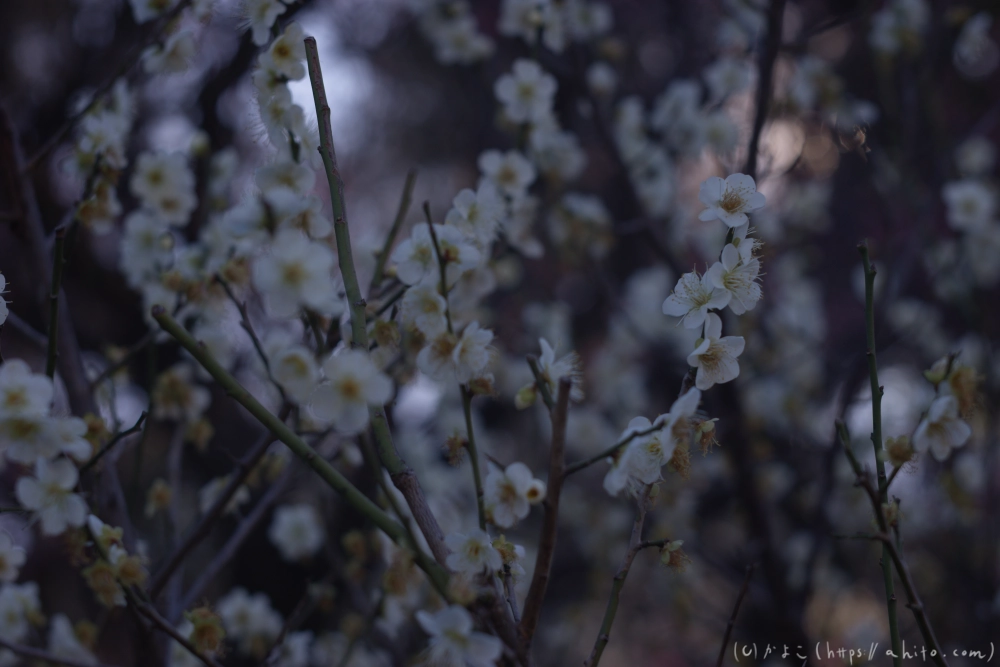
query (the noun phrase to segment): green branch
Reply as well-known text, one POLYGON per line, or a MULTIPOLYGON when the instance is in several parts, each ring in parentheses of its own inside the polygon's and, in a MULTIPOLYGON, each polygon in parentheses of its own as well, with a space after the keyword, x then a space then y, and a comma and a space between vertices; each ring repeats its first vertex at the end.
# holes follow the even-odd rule
POLYGON ((396 237, 405 219, 410 203, 417 173, 415 169, 411 169, 407 175, 396 216, 381 250, 376 255, 376 265, 368 295, 374 295, 384 279, 384 269, 389 257, 396 237))
MULTIPOLYGON (((308 70, 316 107, 320 139, 320 152, 330 190, 339 263, 349 304, 352 336, 352 347, 368 354, 369 348, 365 313, 366 303, 361 294, 352 253, 343 192, 344 186, 337 164, 330 119, 331 113, 324 86, 316 40, 312 36, 304 39, 308 70)), ((414 473, 396 451, 383 406, 368 407, 377 450, 381 463, 390 474, 394 484, 403 494, 437 561, 443 564, 449 554, 441 529, 429 507, 414 473)))
MULTIPOLYGON (((279 440, 283 442, 349 504, 401 546, 407 544, 409 540, 404 527, 389 516, 324 459, 291 429, 261 404, 231 375, 214 359, 205 346, 197 341, 160 306, 155 306, 151 314, 161 327, 181 344, 226 391, 228 395, 237 401, 245 408, 279 440)), ((444 569, 424 554, 417 552, 415 561, 426 573, 437 589, 442 592, 446 590, 448 575, 444 569)))
MULTIPOLYGON (((858 247, 863 263, 865 282, 865 308, 867 349, 866 353, 868 362, 872 400, 873 424, 871 438, 874 447, 880 507, 889 501, 887 497, 888 481, 886 476, 882 438, 881 401, 884 392, 879 383, 875 342, 874 305, 874 284, 876 273, 874 265, 870 262, 867 244, 863 242, 858 247)), ((902 667, 902 649, 897 616, 897 601, 894 591, 894 585, 888 547, 884 543, 880 560, 884 583, 890 630, 890 637, 894 655, 894 667, 902 667)))

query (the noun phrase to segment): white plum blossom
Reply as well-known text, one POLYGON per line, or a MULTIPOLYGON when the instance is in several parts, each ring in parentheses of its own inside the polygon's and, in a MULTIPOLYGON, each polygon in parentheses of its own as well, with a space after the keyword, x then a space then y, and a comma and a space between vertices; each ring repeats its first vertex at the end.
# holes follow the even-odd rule
POLYGON ((947 220, 950 226, 958 230, 967 231, 982 228, 992 222, 996 213, 996 193, 987 185, 977 180, 969 179, 947 183, 942 189, 942 195, 947 207, 947 220))
MULTIPOLYGON (((496 188, 488 180, 475 191, 464 189, 454 198, 452 207, 446 215, 445 223, 458 229, 480 249, 485 249, 495 240, 500 220, 503 214, 504 205, 496 188)), ((439 237, 439 244, 442 244, 442 260, 446 256, 444 243, 439 237)))
POLYGON ((493 547, 491 539, 487 533, 477 528, 472 530, 465 534, 459 533, 452 533, 445 537, 445 544, 451 552, 446 559, 446 564, 448 568, 457 573, 462 573, 472 575, 478 574, 486 570, 490 572, 498 572, 503 566, 501 554, 493 547))
POLYGON ((26 554, 25 549, 15 544, 13 539, 9 533, 5 532, 0 532, 0 582, 10 582, 15 581, 18 577, 21 566, 26 562, 26 554))
POLYGON ((971 435, 971 427, 959 417, 958 400, 952 395, 938 396, 931 404, 926 415, 919 424, 913 436, 913 448, 920 453, 929 450, 937 460, 942 461, 948 457, 952 449, 960 447, 965 444, 971 435))
POLYGON ((187 224, 190 215, 197 205, 194 175, 188 166, 186 157, 181 153, 146 152, 140 155, 136 162, 136 167, 129 184, 132 193, 141 200, 145 208, 172 225, 183 226, 187 224))
POLYGON ((724 290, 732 296, 727 305, 735 314, 740 315, 754 308, 761 297, 761 288, 757 281, 760 271, 760 261, 752 256, 753 241, 744 240, 738 248, 732 244, 727 244, 721 255, 721 260, 708 269, 704 277, 715 288, 724 290))
POLYGON ((605 98, 610 98, 614 93, 618 83, 618 75, 615 69, 609 63, 602 61, 596 61, 587 69, 586 76, 587 86, 596 97, 605 98))
POLYGON ((208 407, 211 401, 211 395, 209 390, 194 383, 194 367, 190 362, 181 361, 160 374, 156 381, 152 394, 153 414, 156 418, 192 422, 199 418, 208 407))
MULTIPOLYGON (((408 285, 414 285, 427 278, 436 279, 439 275, 439 266, 429 226, 425 223, 414 226, 410 238, 400 243, 392 253, 391 258, 396 265, 397 275, 402 282, 408 285)), ((449 286, 463 273, 479 265, 481 254, 475 247, 466 241, 463 232, 454 226, 434 224, 434 231, 437 238, 442 260, 446 265, 446 274, 449 286)))
POLYGON ((78 664, 96 665, 97 661, 95 657, 80 641, 75 634, 71 623, 65 615, 60 613, 55 615, 52 619, 48 635, 48 653, 58 657, 74 661, 78 664))
POLYGON ((978 79, 990 75, 1000 63, 1000 46, 990 36, 993 19, 988 12, 983 11, 976 14, 967 20, 955 42, 953 54, 953 61, 960 73, 972 79, 978 79))
POLYGON ((36 463, 34 477, 23 477, 18 480, 15 489, 15 494, 19 502, 28 509, 39 514, 42 532, 47 535, 60 535, 70 526, 82 526, 87 519, 87 505, 81 497, 72 492, 78 480, 77 468, 67 459, 61 459, 51 462, 41 458, 36 463))
POLYGON ((444 332, 436 337, 418 354, 417 365, 421 372, 435 380, 444 381, 454 381, 464 384, 481 375, 490 360, 490 350, 489 345, 493 338, 492 331, 480 328, 477 322, 471 322, 464 330, 460 338, 449 332, 444 332))
POLYGON ((514 123, 536 122, 550 115, 557 86, 555 78, 545 72, 536 61, 521 58, 515 61, 512 68, 512 73, 503 75, 497 80, 494 89, 497 98, 503 105, 505 115, 514 123))
POLYGON ((485 177, 502 193, 515 198, 523 195, 535 180, 537 174, 534 166, 526 157, 516 150, 512 150, 502 153, 497 150, 488 150, 480 155, 478 159, 478 166, 485 177))
POLYGON ((312 351, 303 345, 291 341, 283 336, 273 336, 266 341, 264 347, 273 377, 288 393, 291 397, 300 403, 307 401, 319 379, 319 369, 312 351))
POLYGON ((699 220, 706 221, 719 219, 729 227, 738 227, 748 223, 747 213, 763 208, 765 201, 764 195, 756 191, 756 184, 751 176, 737 173, 729 176, 724 180, 719 177, 710 177, 700 185, 699 199, 708 208, 699 214, 699 220))
POLYGON ((688 364, 697 369, 695 386, 700 390, 705 391, 714 385, 731 381, 739 375, 737 357, 744 351, 745 341, 742 336, 730 336, 722 337, 722 322, 718 315, 710 312, 705 321, 704 335, 697 347, 687 358, 688 364))
POLYGON ((287 319, 295 317, 301 307, 311 308, 321 315, 332 316, 342 311, 343 307, 338 296, 332 274, 334 255, 327 245, 312 241, 298 230, 282 230, 276 236, 270 247, 270 252, 257 260, 253 267, 253 283, 265 297, 269 312, 276 318, 287 319))
POLYGON ((416 611, 416 618, 421 627, 430 637, 430 644, 428 650, 428 664, 451 667, 494 667, 502 652, 503 646, 499 638, 474 630, 473 619, 470 613, 462 606, 452 605, 432 614, 423 610, 416 611))
POLYGON ((484 479, 484 501, 493 523, 502 528, 510 528, 528 515, 531 505, 543 501, 545 494, 545 484, 533 476, 528 466, 520 462, 515 462, 502 470, 494 466, 484 479))
MULTIPOLYGON (((664 446, 662 429, 645 435, 636 435, 624 446, 613 465, 604 478, 603 485, 606 492, 615 497, 625 489, 632 495, 647 485, 652 484, 661 479, 661 468, 669 459, 673 452, 672 447, 668 456, 664 446)), ((654 425, 646 417, 636 417, 631 420, 619 439, 621 441, 634 434, 649 431, 654 425)), ((665 419, 667 415, 662 415, 654 422, 657 426, 665 419)))
POLYGON ((723 308, 731 302, 732 294, 724 288, 713 284, 711 276, 707 273, 700 277, 696 272, 690 272, 682 275, 671 293, 662 304, 663 314, 683 318, 681 322, 684 327, 690 329, 698 328, 705 322, 710 310, 723 308))
POLYGON ((306 69, 303 63, 306 57, 304 42, 304 33, 300 23, 292 22, 285 27, 283 34, 273 41, 266 52, 260 56, 259 61, 262 68, 276 75, 285 77, 290 80, 298 80, 306 77, 306 69))
MULTIPOLYGON (((541 376, 553 398, 558 395, 559 382, 561 378, 566 377, 570 379, 570 399, 577 403, 584 399, 583 382, 583 376, 579 356, 576 352, 571 352, 556 360, 555 351, 545 338, 540 338, 539 343, 542 353, 537 360, 541 376)), ((534 402, 534 393, 535 383, 531 383, 521 391, 529 390, 531 394, 529 404, 534 402)), ((518 405, 518 407, 526 407, 526 405, 518 405)))
POLYGON ((338 432, 347 435, 357 434, 364 429, 369 419, 368 406, 380 406, 392 398, 393 382, 378 369, 366 353, 360 350, 348 349, 332 355, 323 363, 322 367, 327 380, 314 391, 310 403, 313 414, 319 419, 332 422, 338 432))
POLYGON ((269 539, 278 549, 285 560, 294 562, 313 556, 319 551, 325 540, 325 535, 319 515, 310 504, 280 506, 276 509, 268 534, 269 539))
POLYGON ((404 323, 411 324, 417 328, 426 338, 432 339, 445 332, 447 327, 446 311, 447 303, 439 292, 438 281, 430 278, 423 282, 408 288, 402 299, 400 314, 404 323))
POLYGON ((33 373, 27 363, 20 359, 10 359, 0 366, 0 418, 11 416, 28 415, 43 415, 48 413, 51 404, 54 391, 52 380, 45 375, 33 373))
POLYGON ((255 173, 255 182, 262 192, 266 193, 275 188, 284 187, 300 195, 305 195, 309 194, 315 183, 316 176, 315 171, 307 166, 288 160, 279 160, 269 165, 258 168, 255 173))
POLYGON ((286 10, 285 4, 278 0, 245 0, 243 7, 246 26, 252 30, 252 39, 255 45, 260 46, 265 45, 270 37, 271 28, 279 15, 283 14, 286 10))
POLYGON ((268 647, 280 633, 283 625, 283 620, 280 614, 272 608, 268 597, 263 593, 249 594, 245 589, 237 587, 219 600, 216 608, 228 637, 236 642, 241 652, 251 654, 255 644, 264 644, 268 647))
POLYGON ((146 71, 150 73, 177 73, 187 71, 197 53, 197 46, 194 32, 190 30, 180 30, 167 37, 162 46, 155 46, 148 49, 143 53, 143 64, 146 71))

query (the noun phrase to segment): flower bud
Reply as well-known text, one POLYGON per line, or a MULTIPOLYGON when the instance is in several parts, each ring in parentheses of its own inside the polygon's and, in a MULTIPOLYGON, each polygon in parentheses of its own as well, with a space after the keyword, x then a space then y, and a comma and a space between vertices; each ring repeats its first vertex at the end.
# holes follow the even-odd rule
POLYGON ((147 494, 147 500, 145 508, 145 515, 150 518, 159 512, 167 509, 171 503, 172 497, 172 490, 168 483, 162 479, 156 479, 151 486, 147 494))
POLYGON ((200 607, 184 614, 185 618, 192 623, 193 627, 188 639, 200 653, 213 654, 219 652, 223 645, 226 633, 222 625, 221 618, 208 607, 200 607))
POLYGON ((537 397, 537 388, 535 383, 533 382, 521 388, 515 395, 515 407, 520 410, 524 409, 534 404, 537 397))

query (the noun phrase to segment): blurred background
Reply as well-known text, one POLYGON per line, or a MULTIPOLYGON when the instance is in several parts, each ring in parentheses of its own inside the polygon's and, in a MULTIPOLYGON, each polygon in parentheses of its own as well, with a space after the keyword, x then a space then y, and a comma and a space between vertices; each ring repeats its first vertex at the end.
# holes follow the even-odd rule
MULTIPOLYGON (((995 2, 830 2, 800 0, 783 3, 767 116, 759 136, 755 179, 768 204, 751 218, 761 247, 763 298, 757 308, 725 326, 747 339, 738 380, 706 391, 701 410, 717 421, 718 446, 692 454, 688 474, 666 473, 647 523, 647 538, 682 540, 689 560, 682 569, 662 565, 655 550, 640 553, 631 571, 603 665, 697 665, 714 663, 748 565, 756 564, 731 639, 758 645, 754 663, 803 663, 764 646, 889 647, 878 546, 835 536, 872 530, 871 510, 835 438, 834 419, 845 419, 861 462, 874 467, 859 242, 867 238, 876 267, 876 334, 885 437, 912 435, 936 393, 921 373, 950 352, 977 374, 977 389, 964 415, 974 435, 942 462, 926 453, 904 467, 890 490, 900 499, 902 548, 942 646, 987 651, 997 637, 1000 583, 997 438, 1000 239, 992 152, 1000 133, 1000 93, 994 28, 966 29, 972 18, 997 12, 995 2), (970 227, 942 193, 952 182, 981 183, 987 224, 970 227)), ((558 80, 555 114, 579 144, 560 159, 580 160, 580 168, 549 174, 535 225, 541 256, 507 247, 491 263, 497 285, 475 312, 495 332, 497 397, 476 400, 479 446, 502 462, 523 461, 545 479, 549 419, 541 405, 516 411, 512 396, 530 377, 523 355, 538 352, 538 337, 582 357, 587 399, 569 412, 568 459, 577 461, 609 447, 631 418, 666 413, 678 392, 697 333, 680 327, 660 310, 681 272, 712 265, 726 229, 699 221, 698 186, 707 177, 745 171, 757 111, 769 2, 744 1, 618 0, 606 3, 614 23, 595 38, 556 50, 501 31, 506 3, 373 0, 305 0, 289 5, 277 22, 295 21, 318 40, 355 249, 364 285, 398 206, 407 171, 418 170, 406 227, 423 220, 422 203, 442 219, 459 189, 477 186, 477 158, 484 150, 517 148, 518 138, 500 120, 493 84, 517 58, 533 57, 558 80), (703 113, 723 113, 722 136, 689 146, 654 129, 658 99, 677 80, 705 81, 703 113), (610 220, 601 252, 582 252, 553 232, 550 214, 567 191, 600 197, 610 220), (474 62, 443 62, 432 13, 468 12, 492 49, 474 62), (622 137, 635 108, 670 160, 650 178, 623 156, 622 137), (745 62, 745 81, 712 85, 720 56, 745 62), (611 77, 589 74, 595 62, 607 63, 611 77)), ((73 213, 86 184, 72 164, 75 134, 65 124, 106 83, 123 76, 134 93, 134 124, 126 149, 129 166, 143 150, 179 151, 191 157, 201 203, 185 233, 191 240, 211 214, 206 193, 212 156, 233 155, 232 182, 219 195, 228 207, 254 191, 253 173, 270 155, 250 76, 259 53, 234 0, 217 0, 198 25, 188 68, 178 74, 147 73, 137 57, 159 38, 159 21, 137 24, 129 5, 119 0, 38 0, 0 3, 0 97, 12 128, 4 132, 0 197, 0 262, 20 325, 3 327, 3 355, 41 366, 45 355, 32 331, 46 331, 47 314, 29 229, 23 222, 23 164, 48 233, 73 213)), ((301 616, 297 629, 358 639, 354 662, 314 664, 405 664, 424 642, 407 600, 363 604, 386 568, 370 528, 295 462, 288 463, 277 487, 260 480, 247 504, 223 519, 183 568, 187 589, 237 531, 248 528, 235 556, 195 597, 212 605, 236 586, 265 594, 282 617, 293 615, 309 582, 330 587, 332 597, 301 616), (320 509, 328 540, 323 552, 305 562, 287 563, 267 538, 273 505, 310 502, 320 509)), ((603 492, 604 462, 569 478, 563 491, 559 543, 535 652, 537 665, 577 664, 589 654, 631 526, 633 504, 603 492)), ((169 420, 153 420, 140 447, 125 448, 116 461, 132 522, 147 545, 152 571, 199 513, 199 493, 251 447, 261 430, 216 387, 211 388, 211 438, 183 453, 177 524, 142 513, 147 491, 166 471, 179 429, 169 420)), ((103 234, 81 226, 72 237, 63 285, 85 365, 95 375, 147 335, 142 296, 128 287, 119 270, 121 227, 103 234)), ((444 444, 462 415, 457 392, 415 375, 411 364, 390 415, 401 452, 422 478, 447 534, 469 522, 473 494, 468 460, 451 467, 444 444)), ((125 611, 103 611, 68 562, 63 540, 33 541, 21 517, 4 513, 0 522, 30 554, 20 578, 39 582, 43 610, 98 624, 98 655, 113 665, 139 664, 125 611)), ((155 344, 130 358, 112 401, 126 427, 145 409, 157 375, 180 358, 176 347, 155 344)), ((507 536, 526 548, 529 574, 541 519, 537 511, 507 536)), ((378 492, 370 473, 336 443, 337 461, 363 489, 378 492)), ((235 368, 253 383, 252 352, 234 319, 235 368)), ((308 80, 291 83, 293 99, 316 124, 308 80)), ((911 613, 900 604, 901 631, 908 644, 924 645, 911 613)), ((8 501, 18 472, 8 465, 0 492, 8 501)), ((118 194, 124 213, 137 205, 124 185, 118 194)), ((224 664, 258 664, 236 650, 224 664)), ((570 235, 587 247, 587 230, 570 235)), ((330 197, 319 178, 315 194, 330 197)))

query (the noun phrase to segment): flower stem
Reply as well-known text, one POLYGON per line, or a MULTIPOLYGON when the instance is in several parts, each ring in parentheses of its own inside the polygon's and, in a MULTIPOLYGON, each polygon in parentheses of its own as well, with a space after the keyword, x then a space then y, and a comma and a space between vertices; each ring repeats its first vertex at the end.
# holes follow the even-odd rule
POLYGON ((467 446, 472 467, 475 488, 479 526, 481 530, 486 531, 486 517, 483 485, 478 451, 475 439, 472 419, 471 406, 472 394, 465 385, 460 385, 467 432, 467 446))
POLYGON ((584 667, 597 667, 610 637, 610 633, 617 611, 620 597, 625 581, 635 557, 644 545, 641 538, 649 494, 649 487, 646 487, 637 500, 637 509, 628 548, 614 577, 611 592, 600 629, 589 659, 584 667))
MULTIPOLYGON (((873 427, 871 438, 874 447, 880 506, 887 502, 888 481, 886 477, 882 439, 881 403, 884 388, 879 385, 875 342, 874 307, 874 285, 876 269, 870 261, 867 243, 860 243, 858 248, 862 258, 865 278, 865 304, 867 353, 872 399, 873 427)), ((897 605, 888 546, 883 544, 880 562, 883 576, 887 605, 891 641, 894 655, 894 667, 900 667, 902 663, 901 639, 898 626, 897 605)))
POLYGON ((376 264, 369 292, 370 297, 376 293, 384 278, 384 269, 396 237, 405 219, 410 203, 417 173, 416 169, 411 169, 407 175, 396 216, 381 250, 376 257, 376 264))

